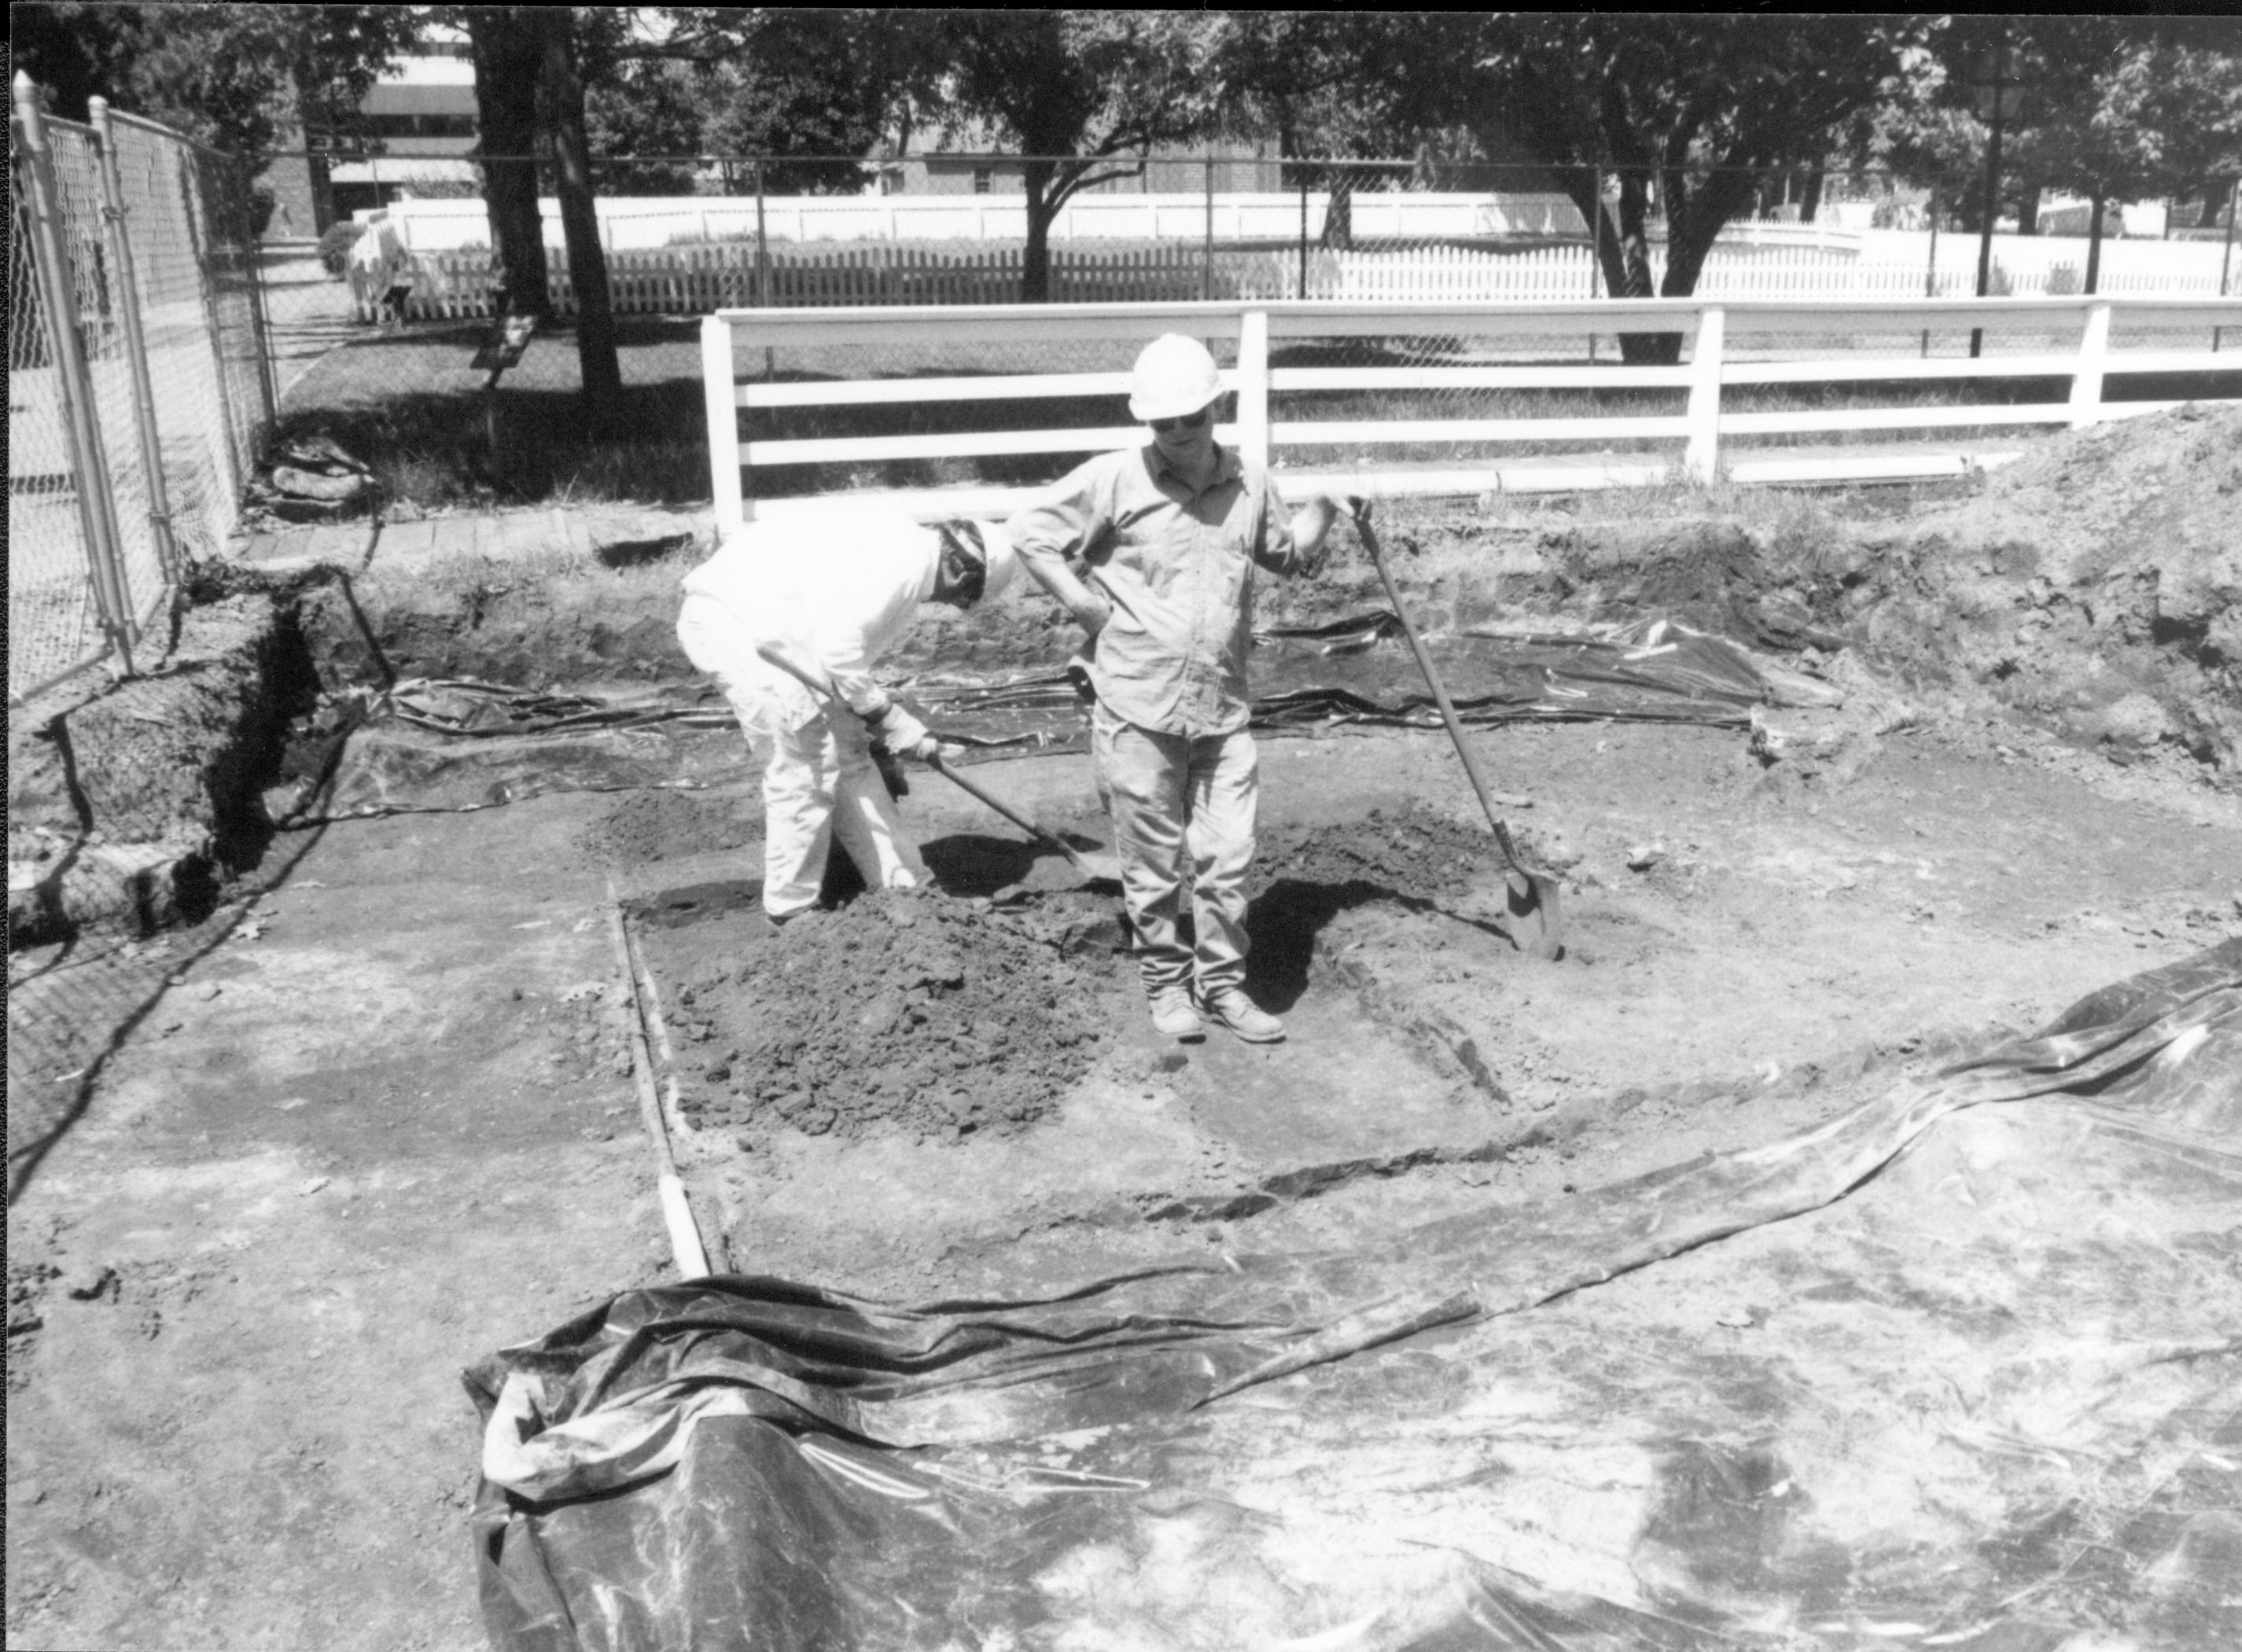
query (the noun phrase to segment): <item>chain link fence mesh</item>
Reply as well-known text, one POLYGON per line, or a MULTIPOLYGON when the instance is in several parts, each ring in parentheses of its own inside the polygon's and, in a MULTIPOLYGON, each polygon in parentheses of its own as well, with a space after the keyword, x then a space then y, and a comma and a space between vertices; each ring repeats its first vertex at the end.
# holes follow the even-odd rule
POLYGON ((100 655, 105 648, 91 582, 60 377, 44 295, 35 265, 30 200, 22 171, 27 161, 11 125, 11 232, 10 248, 9 371, 9 681, 11 695, 50 680, 100 655))
POLYGON ((136 633, 161 606, 168 586, 154 522, 152 497, 139 439, 132 367, 123 312, 128 299, 106 238, 99 159, 92 131, 71 123, 47 122, 60 223, 57 225, 74 293, 101 453, 93 461, 104 469, 112 503, 127 611, 136 633))
POLYGON ((113 119, 117 224, 130 248, 131 282, 116 253, 96 131, 77 122, 42 119, 53 182, 54 232, 87 372, 83 393, 97 446, 82 478, 74 461, 52 315, 39 278, 25 169, 31 160, 18 123, 11 122, 10 689, 16 697, 106 652, 94 588, 95 557, 106 557, 98 520, 114 521, 116 567, 134 638, 153 624, 172 596, 178 575, 170 552, 197 559, 217 555, 240 523, 245 484, 261 459, 273 427, 267 327, 260 308, 262 273, 253 180, 258 164, 209 150, 161 128, 125 118, 113 119), (159 487, 151 473, 136 367, 144 368, 159 487), (82 483, 105 494, 106 511, 79 494, 82 483), (137 319, 144 360, 136 363, 130 319, 137 319))

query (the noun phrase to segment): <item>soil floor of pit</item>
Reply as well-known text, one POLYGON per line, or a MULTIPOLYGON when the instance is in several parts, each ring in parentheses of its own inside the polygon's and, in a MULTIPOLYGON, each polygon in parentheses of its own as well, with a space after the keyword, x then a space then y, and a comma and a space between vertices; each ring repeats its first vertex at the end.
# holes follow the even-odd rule
MULTIPOLYGON (((810 1132, 781 1123, 689 1134, 677 1150, 701 1220, 730 1266, 901 1299, 1038 1290, 1180 1253, 1344 1246, 1433 1217, 1598 1184, 1708 1151, 1766 1141, 1845 1107, 1893 1075, 2040 1021, 2091 988, 2211 945, 2242 924, 2242 808, 2171 771, 2124 770, 2001 730, 1886 735, 1813 776, 1759 763, 1739 731, 1574 725, 1510 727, 1480 737, 1497 785, 1535 800, 1517 823, 1568 880, 1569 956, 1537 964, 1496 934, 1497 889, 1486 865, 1417 888, 1447 829, 1470 842, 1469 792, 1440 735, 1386 732, 1265 741, 1258 991, 1292 1029, 1282 1046, 1156 1041, 1120 960, 1091 943, 1075 958, 1111 1038, 1039 1120, 1010 1131, 810 1132)), ((11 1647, 466 1648, 482 1644, 465 1517, 479 1444, 460 1368, 621 1289, 671 1277, 648 1146, 639 1130, 608 914, 614 877, 660 991, 744 912, 757 871, 757 799, 744 789, 695 794, 551 796, 493 810, 346 823, 285 845, 294 859, 221 944, 178 937, 182 968, 102 1065, 89 1100, 10 1205, 6 1614, 11 1647)), ((975 776, 1043 818, 1103 839, 1083 758, 986 764, 975 776)), ((1018 837, 929 776, 903 807, 932 858, 985 864, 1018 837)), ((690 1017, 668 1003, 669 1078, 708 1085, 690 1017)), ((1064 881, 1015 854, 1031 889, 1064 881)))

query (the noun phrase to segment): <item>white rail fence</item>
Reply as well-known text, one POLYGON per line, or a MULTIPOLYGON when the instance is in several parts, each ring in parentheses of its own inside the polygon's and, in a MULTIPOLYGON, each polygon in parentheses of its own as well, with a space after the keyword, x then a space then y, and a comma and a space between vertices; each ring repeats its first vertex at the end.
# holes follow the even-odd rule
MULTIPOLYGON (((1053 247, 1050 291, 1059 303, 1184 302, 1216 299, 1261 302, 1306 298, 1324 301, 1541 301, 1597 298, 1602 279, 1586 245, 1554 245, 1507 252, 1443 246, 1361 252, 1218 251, 1178 245, 1135 251, 1098 252, 1053 247)), ((774 251, 759 272, 752 246, 712 246, 615 252, 607 259, 611 300, 618 314, 700 314, 767 301, 770 306, 985 305, 1018 300, 1024 259, 1018 247, 960 253, 876 245, 843 249, 774 251)), ((1723 242, 1706 259, 1696 293, 1705 299, 1853 299, 1962 298, 1975 292, 1974 261, 1941 258, 1937 267, 1828 246, 1723 242)), ((490 254, 468 251, 415 254, 416 282, 407 314, 420 319, 475 319, 493 313, 490 254)), ((2220 272, 2216 247, 2177 246, 2159 266, 2104 268, 2098 285, 2106 296, 2217 296, 2220 272)), ((2067 296, 2081 291, 2081 266, 2045 259, 2032 267, 1995 266, 1997 296, 2067 296)), ((574 313, 574 293, 564 259, 548 260, 548 293, 557 313, 574 313)), ((379 294, 353 292, 356 319, 375 320, 379 294)), ((1665 256, 1653 251, 1653 280, 1663 280, 1665 256)))
MULTIPOLYGON (((1197 335, 1235 363, 1221 377, 1236 404, 1218 438, 1275 468, 1282 490, 1295 497, 1334 486, 1379 496, 1547 491, 1687 481, 1792 482, 1918 479, 1959 474, 1984 459, 1982 450, 1916 442, 1912 452, 1722 454, 1731 438, 1875 437, 1990 428, 2077 427, 2180 405, 2170 400, 2104 401, 2110 373, 2172 375, 2197 398, 2231 383, 2238 358, 2217 350, 2220 330, 2242 329, 2242 300, 2097 299, 1636 301, 1513 305, 1284 302, 856 310, 723 310, 702 321, 701 339, 714 495, 719 524, 815 507, 819 493, 758 498, 755 473, 778 467, 1045 455, 1070 458, 1135 446, 1145 438, 1125 415, 1126 372, 774 379, 765 364, 797 352, 898 360, 943 351, 1001 361, 1028 346, 1122 353, 1166 331, 1197 335), (743 440, 741 419, 784 409, 933 408, 943 404, 1109 398, 1112 425, 743 440), (1749 411, 1730 393, 1880 384, 1896 390, 1993 378, 2068 379, 2062 400, 1749 411), (1460 393, 1612 390, 1681 393, 1682 413, 1423 419, 1424 402, 1460 393), (1621 331, 1682 334, 1687 356, 1672 366, 1520 359, 1621 331), (1400 346, 1439 340, 1439 362, 1409 366, 1272 366, 1272 354, 1305 343, 1400 346), (1272 397, 1356 393, 1353 417, 1272 419, 1272 397), (1536 450, 1527 456, 1412 464, 1410 450, 1461 445, 1536 450), (1930 340, 1965 339, 1975 328, 2003 332, 2011 349, 1997 355, 1931 354, 1930 340), (1920 332, 1923 353, 1879 354, 1863 349, 1863 337, 1910 339, 1920 332), (1302 450, 1353 449, 1358 458, 1290 462, 1302 450), (1610 444, 1647 442, 1667 450, 1613 457, 1610 444)), ((1035 494, 1036 487, 974 485, 887 490, 886 498, 923 516, 1004 514, 1035 494)))

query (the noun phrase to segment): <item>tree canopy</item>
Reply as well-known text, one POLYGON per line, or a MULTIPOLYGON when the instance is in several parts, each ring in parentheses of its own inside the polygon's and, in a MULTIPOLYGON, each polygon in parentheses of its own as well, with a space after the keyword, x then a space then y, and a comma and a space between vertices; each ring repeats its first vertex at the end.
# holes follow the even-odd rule
POLYGON ((1225 105, 1218 64, 1225 14, 1184 11, 930 11, 946 94, 939 115, 949 137, 1001 144, 1022 155, 1028 218, 1022 297, 1035 303, 1048 297, 1048 234, 1051 219, 1072 194, 1098 180, 1136 175, 1151 149, 1205 136, 1220 124, 1225 105))
POLYGON ((390 5, 82 3, 79 0, 45 0, 10 7, 12 60, 52 95, 57 114, 82 120, 93 94, 222 148, 253 155, 271 151, 284 133, 302 126, 350 131, 359 124, 359 106, 385 66, 419 38, 422 20, 417 9, 390 5))

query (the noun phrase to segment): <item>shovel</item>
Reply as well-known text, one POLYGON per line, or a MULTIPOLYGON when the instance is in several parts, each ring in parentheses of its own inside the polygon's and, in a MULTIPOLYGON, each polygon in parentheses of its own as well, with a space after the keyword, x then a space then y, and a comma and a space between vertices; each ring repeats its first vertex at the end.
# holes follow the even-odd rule
POLYGON ((1363 514, 1354 516, 1356 530, 1376 569, 1392 608, 1407 639, 1509 870, 1507 876, 1510 930, 1514 944, 1537 958, 1551 962, 1562 955, 1561 895, 1556 881, 1547 874, 1531 870, 1520 861, 1506 823, 1497 816, 1494 799, 1458 715, 1419 633, 1409 618, 1370 523, 1363 514))
MULTIPOLYGON (((1085 881, 1120 885, 1121 870, 1117 856, 1104 850, 1079 850, 1032 823, 975 782, 967 779, 936 754, 925 760, 930 767, 1046 847, 1060 853, 1085 881)), ((756 652, 766 662, 792 676, 838 708, 850 710, 822 669, 801 661, 780 643, 758 643, 756 652)))

